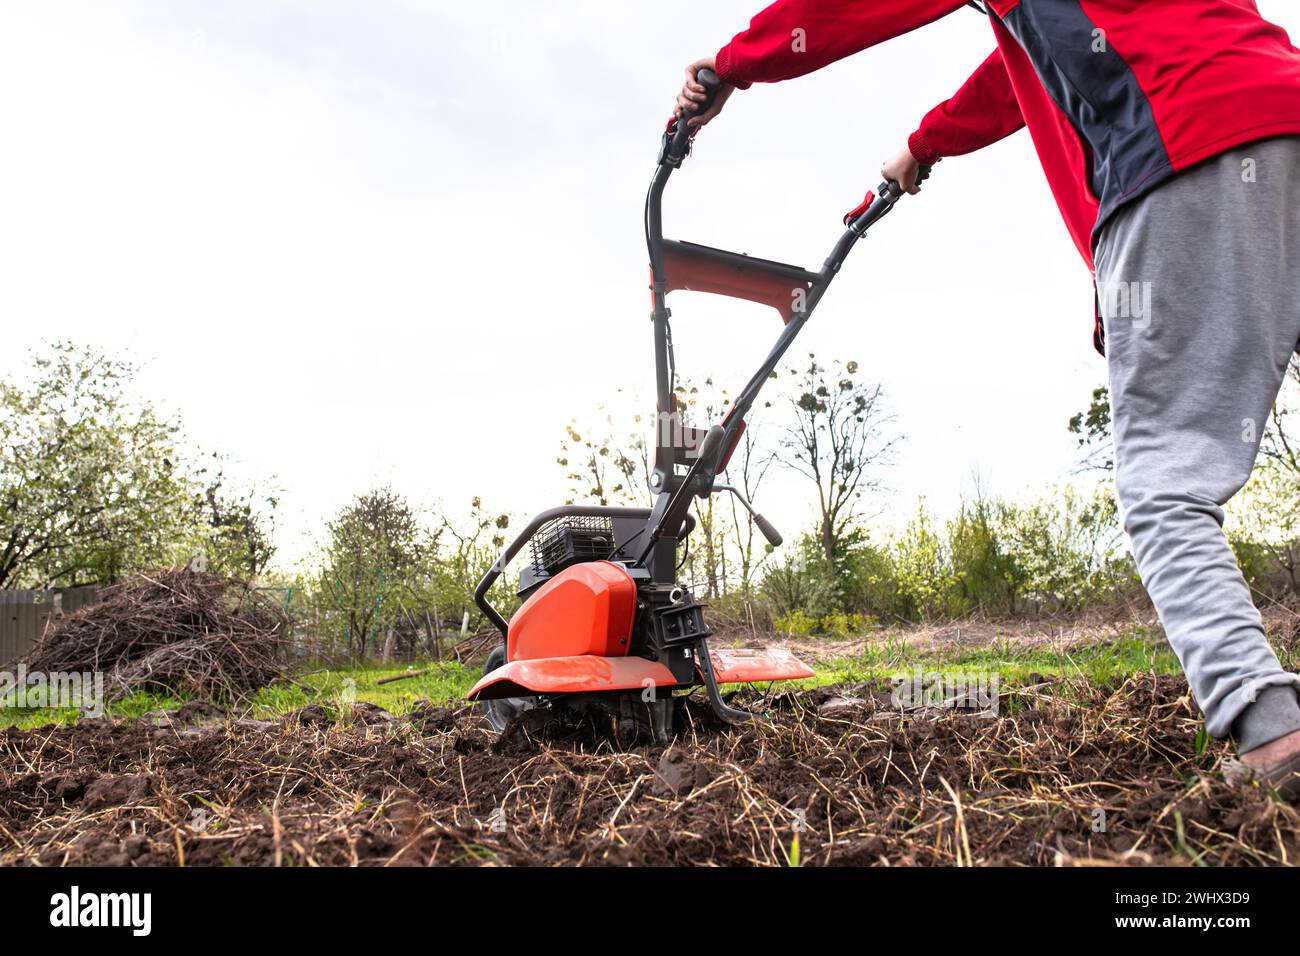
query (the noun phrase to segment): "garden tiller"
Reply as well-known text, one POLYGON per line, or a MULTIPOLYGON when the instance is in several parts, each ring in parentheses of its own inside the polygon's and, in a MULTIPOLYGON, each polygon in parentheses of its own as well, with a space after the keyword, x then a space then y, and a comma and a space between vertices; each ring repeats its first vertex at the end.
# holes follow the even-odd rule
MULTIPOLYGON (((734 494, 774 548, 782 538, 737 489, 721 480, 757 395, 816 307, 857 240, 892 209, 903 193, 896 183, 884 183, 843 219, 847 227, 819 272, 688 242, 663 239, 661 217, 662 194, 669 178, 690 153, 694 130, 686 126, 690 113, 668 124, 646 201, 645 228, 650 260, 657 403, 655 454, 649 482, 655 503, 649 508, 570 505, 539 513, 508 546, 476 587, 475 601, 505 640, 490 653, 481 679, 467 696, 482 703, 491 725, 500 732, 526 712, 546 708, 568 716, 612 716, 619 731, 634 729, 660 740, 671 736, 677 694, 703 684, 715 715, 732 724, 755 717, 725 702, 718 685, 804 678, 814 673, 786 650, 710 649, 703 607, 677 579, 679 547, 685 547, 696 522, 689 513, 694 498, 719 493, 734 494), (709 292, 761 303, 779 312, 785 325, 769 354, 720 421, 703 431, 682 424, 675 398, 675 365, 666 297, 673 290, 709 292), (520 608, 508 623, 488 599, 488 592, 512 560, 531 542, 531 559, 519 573, 520 608)), ((700 70, 697 79, 713 96, 719 81, 710 70, 700 70)))

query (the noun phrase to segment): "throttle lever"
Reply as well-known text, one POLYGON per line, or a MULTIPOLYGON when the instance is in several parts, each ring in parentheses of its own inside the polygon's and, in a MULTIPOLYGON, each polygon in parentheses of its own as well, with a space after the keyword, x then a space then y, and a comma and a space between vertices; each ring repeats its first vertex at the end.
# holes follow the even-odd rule
POLYGON ((781 546, 783 539, 779 531, 773 526, 771 522, 756 510, 746 496, 740 489, 729 483, 715 481, 712 487, 713 492, 726 491, 732 494, 752 517, 756 525, 766 540, 775 548, 781 546))
MULTIPOLYGON (((894 179, 883 182, 874 190, 869 190, 860 204, 844 215, 843 221, 846 226, 853 227, 876 205, 878 200, 884 203, 879 215, 889 210, 905 193, 901 186, 894 179)), ((928 179, 933 167, 924 165, 919 167, 918 184, 928 179)), ((872 221, 880 217, 876 215, 872 221)))

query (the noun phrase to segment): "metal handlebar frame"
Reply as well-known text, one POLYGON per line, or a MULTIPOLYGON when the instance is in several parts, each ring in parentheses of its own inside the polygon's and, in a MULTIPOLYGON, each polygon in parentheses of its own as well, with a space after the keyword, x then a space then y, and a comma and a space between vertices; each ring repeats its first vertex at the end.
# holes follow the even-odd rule
POLYGON ((662 195, 672 173, 688 156, 692 135, 686 131, 691 112, 679 118, 665 134, 660 160, 648 190, 645 209, 645 229, 652 279, 658 431, 652 489, 660 493, 651 520, 652 526, 638 561, 657 572, 664 562, 660 545, 666 537, 665 529, 678 527, 693 498, 711 493, 720 461, 730 448, 758 394, 814 311, 856 242, 891 211, 904 192, 896 182, 884 182, 877 188, 875 201, 847 226, 817 273, 799 267, 745 256, 734 252, 703 247, 692 247, 715 261, 730 261, 754 271, 783 277, 792 281, 792 294, 802 288, 801 305, 795 309, 771 350, 737 397, 717 434, 707 439, 686 475, 679 480, 674 474, 674 452, 662 423, 676 411, 673 399, 675 364, 672 354, 670 311, 665 304, 669 286, 665 265, 666 248, 690 253, 691 245, 664 240, 662 224, 662 195))
MULTIPOLYGON (((550 509, 535 516, 493 564, 475 589, 475 603, 504 636, 508 634, 508 624, 487 599, 487 593, 528 541, 548 522, 565 517, 604 517, 645 520, 646 526, 620 545, 619 552, 631 545, 635 537, 640 551, 633 565, 645 567, 653 583, 672 583, 675 577, 677 544, 695 525, 689 513, 692 497, 712 494, 720 464, 739 435, 745 418, 762 388, 811 315, 857 241, 892 210, 904 193, 896 182, 881 183, 870 206, 848 224, 818 272, 718 249, 664 240, 662 225, 662 196, 670 176, 688 157, 694 133, 686 123, 696 112, 687 111, 663 134, 658 163, 648 191, 645 208, 645 231, 650 262, 656 380, 656 449, 650 489, 657 494, 652 509, 573 505, 550 509), (723 422, 710 429, 686 475, 675 475, 676 450, 665 424, 676 411, 673 396, 675 370, 672 349, 665 255, 669 247, 677 254, 708 259, 715 264, 730 265, 791 281, 793 291, 803 289, 801 306, 793 311, 771 350, 739 394, 723 422)), ((711 71, 701 70, 697 76, 712 93, 698 112, 706 111, 721 84, 711 71)))

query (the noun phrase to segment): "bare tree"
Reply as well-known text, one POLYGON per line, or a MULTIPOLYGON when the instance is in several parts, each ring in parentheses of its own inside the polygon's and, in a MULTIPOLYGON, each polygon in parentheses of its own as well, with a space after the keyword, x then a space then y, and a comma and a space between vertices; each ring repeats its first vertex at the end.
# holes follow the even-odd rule
POLYGON ((826 561, 833 566, 842 555, 846 536, 861 517, 861 504, 864 493, 880 489, 879 469, 892 461, 893 451, 900 437, 890 433, 894 419, 883 410, 883 387, 858 380, 859 364, 835 360, 829 369, 819 364, 813 354, 790 400, 794 416, 781 442, 781 461, 816 484, 819 513, 819 538, 826 561))
POLYGON ((1288 432, 1289 417, 1300 407, 1300 359, 1293 355, 1288 367, 1278 399, 1271 412, 1269 424, 1261 444, 1261 453, 1266 459, 1276 462, 1294 475, 1300 476, 1300 438, 1288 432))
POLYGON ((647 504, 649 497, 649 453, 644 415, 634 415, 630 423, 617 421, 614 413, 602 406, 596 422, 581 426, 574 419, 567 426, 557 463, 567 470, 566 477, 570 483, 570 496, 567 502, 584 501, 602 504, 647 504))
MULTIPOLYGON (((759 441, 757 426, 750 426, 744 433, 728 468, 727 476, 733 485, 739 487, 751 504, 755 504, 763 481, 776 458, 772 452, 764 450, 759 441)), ((754 574, 770 552, 770 547, 760 544, 761 552, 755 548, 757 530, 751 515, 739 505, 734 497, 729 497, 733 530, 738 556, 740 584, 743 591, 749 592, 754 574)))
MULTIPOLYGON (((713 495, 694 501, 698 525, 693 537, 698 543, 687 558, 693 586, 700 578, 708 596, 716 597, 728 590, 727 513, 713 495)), ((725 389, 716 389, 712 380, 706 378, 701 385, 683 380, 676 387, 677 407, 699 427, 706 428, 722 419, 731 400, 725 389)))

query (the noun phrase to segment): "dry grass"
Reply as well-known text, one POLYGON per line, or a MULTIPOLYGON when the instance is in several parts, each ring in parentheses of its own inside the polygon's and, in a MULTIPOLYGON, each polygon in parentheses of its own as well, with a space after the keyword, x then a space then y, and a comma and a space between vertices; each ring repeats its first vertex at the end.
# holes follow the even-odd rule
POLYGON ((469 864, 824 864, 941 865, 1289 864, 1297 858, 1297 813, 1257 787, 1230 787, 1218 772, 1225 750, 1217 745, 1195 752, 1200 719, 1181 679, 1148 674, 1111 688, 1078 680, 1005 692, 996 719, 965 712, 900 712, 873 686, 825 689, 747 701, 775 718, 740 730, 721 728, 692 701, 687 727, 672 745, 621 748, 591 727, 542 737, 519 730, 498 741, 469 711, 421 707, 401 720, 361 705, 340 720, 318 707, 272 725, 228 720, 197 726, 83 722, 81 726, 0 735, 0 863, 344 865, 469 864))

